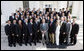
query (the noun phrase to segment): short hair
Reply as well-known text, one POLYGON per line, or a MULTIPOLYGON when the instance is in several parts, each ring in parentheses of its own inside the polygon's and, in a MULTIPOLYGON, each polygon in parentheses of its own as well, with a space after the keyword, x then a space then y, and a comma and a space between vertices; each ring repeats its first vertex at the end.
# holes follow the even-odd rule
POLYGON ((63 10, 65 9, 63 8, 62 8, 63 10))
POLYGON ((5 22, 8 23, 8 21, 5 22))

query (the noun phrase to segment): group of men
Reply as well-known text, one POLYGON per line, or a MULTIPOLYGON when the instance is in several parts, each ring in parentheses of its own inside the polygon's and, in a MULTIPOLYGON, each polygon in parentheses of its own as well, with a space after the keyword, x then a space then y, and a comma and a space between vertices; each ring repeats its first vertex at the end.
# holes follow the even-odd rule
POLYGON ((16 43, 18 43, 21 47, 23 43, 24 44, 27 46, 28 43, 31 47, 33 42, 36 46, 36 43, 39 43, 37 42, 41 43, 40 39, 41 41, 42 39, 42 43, 43 45, 46 44, 48 45, 50 43, 54 45, 55 43, 56 41, 57 43, 57 45, 67 44, 71 44, 70 43, 76 44, 77 40, 77 35, 79 30, 79 26, 76 22, 75 24, 75 20, 74 18, 72 22, 71 19, 70 12, 68 8, 66 8, 66 10, 63 8, 58 11, 60 12, 55 11, 57 10, 55 8, 53 12, 50 8, 49 11, 46 11, 46 9, 42 9, 44 10, 42 11, 39 10, 41 9, 35 10, 35 7, 31 12, 29 8, 25 9, 22 11, 22 10, 20 7, 19 10, 16 10, 16 13, 12 13, 10 17, 9 15, 9 19, 6 23, 8 24, 5 26, 5 32, 8 37, 8 44, 11 48, 13 44, 15 48, 16 47, 16 43), (56 28, 59 27, 58 25, 57 27, 58 23, 60 26, 60 27, 61 28, 56 28), (57 33, 58 32, 60 33, 57 33))

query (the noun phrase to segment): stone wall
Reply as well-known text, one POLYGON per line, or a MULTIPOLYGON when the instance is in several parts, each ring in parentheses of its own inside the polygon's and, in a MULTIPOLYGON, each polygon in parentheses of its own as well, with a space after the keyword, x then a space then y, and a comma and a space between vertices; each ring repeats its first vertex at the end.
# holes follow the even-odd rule
POLYGON ((14 12, 16 12, 14 11, 20 7, 23 9, 23 2, 21 1, 1 1, 1 9, 2 13, 1 18, 1 24, 3 24, 8 20, 11 13, 14 12))

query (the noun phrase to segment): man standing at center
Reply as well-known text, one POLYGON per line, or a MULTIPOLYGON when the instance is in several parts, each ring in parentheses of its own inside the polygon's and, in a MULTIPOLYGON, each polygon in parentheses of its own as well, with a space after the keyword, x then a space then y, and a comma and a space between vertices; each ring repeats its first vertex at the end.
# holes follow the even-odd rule
POLYGON ((45 19, 42 19, 42 24, 40 25, 40 29, 42 33, 42 42, 44 46, 45 41, 44 36, 46 37, 46 43, 47 45, 49 40, 48 35, 48 23, 45 23, 45 19))

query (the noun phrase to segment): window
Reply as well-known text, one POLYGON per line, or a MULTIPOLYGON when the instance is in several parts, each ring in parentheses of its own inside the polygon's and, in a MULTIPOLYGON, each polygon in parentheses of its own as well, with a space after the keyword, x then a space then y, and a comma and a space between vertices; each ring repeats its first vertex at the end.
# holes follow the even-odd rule
POLYGON ((23 7, 24 9, 29 8, 29 1, 23 1, 23 7))

